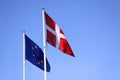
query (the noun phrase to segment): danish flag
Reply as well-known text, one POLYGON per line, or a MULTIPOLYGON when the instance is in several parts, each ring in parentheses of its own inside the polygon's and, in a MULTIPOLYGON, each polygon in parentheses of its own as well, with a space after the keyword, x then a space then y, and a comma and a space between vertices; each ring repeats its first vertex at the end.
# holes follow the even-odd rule
POLYGON ((46 41, 50 44, 57 48, 66 54, 70 55, 74 57, 74 54, 68 42, 65 37, 63 32, 55 22, 56 21, 52 20, 51 16, 50 18, 49 15, 45 12, 44 11, 46 26, 46 41))

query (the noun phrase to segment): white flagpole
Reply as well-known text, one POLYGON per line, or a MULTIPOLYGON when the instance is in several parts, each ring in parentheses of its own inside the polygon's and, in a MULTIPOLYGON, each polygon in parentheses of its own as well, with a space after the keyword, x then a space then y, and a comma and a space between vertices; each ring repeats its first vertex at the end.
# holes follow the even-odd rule
POLYGON ((42 13, 43 25, 43 42, 44 54, 44 80, 47 80, 46 71, 46 42, 45 29, 45 19, 44 21, 45 17, 44 12, 44 8, 42 8, 42 13))
POLYGON ((25 32, 23 30, 23 80, 26 80, 26 66, 25 53, 25 32))

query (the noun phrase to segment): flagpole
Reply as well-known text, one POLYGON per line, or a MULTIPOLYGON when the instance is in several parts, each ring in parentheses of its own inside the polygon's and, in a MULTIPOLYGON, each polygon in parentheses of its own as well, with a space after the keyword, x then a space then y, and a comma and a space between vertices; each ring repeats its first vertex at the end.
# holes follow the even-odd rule
POLYGON ((42 13, 43 25, 43 43, 44 55, 44 80, 47 80, 46 71, 46 42, 45 29, 45 20, 43 19, 45 19, 44 15, 45 17, 44 12, 44 8, 42 8, 42 13))
POLYGON ((25 54, 25 31, 21 32, 23 33, 23 80, 26 80, 26 67, 25 54))

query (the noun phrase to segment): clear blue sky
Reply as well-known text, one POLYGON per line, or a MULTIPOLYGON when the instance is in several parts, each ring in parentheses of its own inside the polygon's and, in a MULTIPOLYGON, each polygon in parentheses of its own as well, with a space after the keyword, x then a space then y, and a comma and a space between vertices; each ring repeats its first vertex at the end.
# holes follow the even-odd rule
MULTIPOLYGON (((74 52, 76 57, 74 58, 68 55, 63 54, 62 52, 48 44, 47 51, 47 57, 51 66, 51 72, 47 74, 47 80, 120 80, 120 0, 0 0, 0 45, 1 43, 0 52, 0 80, 22 80, 22 31, 26 31, 26 34, 36 43, 43 49, 42 36, 42 8, 44 7, 47 13, 53 18, 63 31, 64 32, 67 39, 72 48, 73 52, 74 52)), ((38 68, 27 61, 26 66, 26 80, 43 80, 44 78, 43 71, 38 68)))

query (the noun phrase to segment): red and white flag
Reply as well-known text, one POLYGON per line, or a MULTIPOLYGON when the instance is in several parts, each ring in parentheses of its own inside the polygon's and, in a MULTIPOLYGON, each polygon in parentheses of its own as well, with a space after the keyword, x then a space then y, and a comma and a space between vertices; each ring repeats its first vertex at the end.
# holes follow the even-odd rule
POLYGON ((74 54, 68 42, 65 37, 63 32, 55 22, 56 21, 52 20, 52 19, 45 11, 44 15, 45 14, 46 29, 46 35, 47 33, 46 38, 47 42, 60 50, 66 54, 70 55, 74 57, 74 54))

